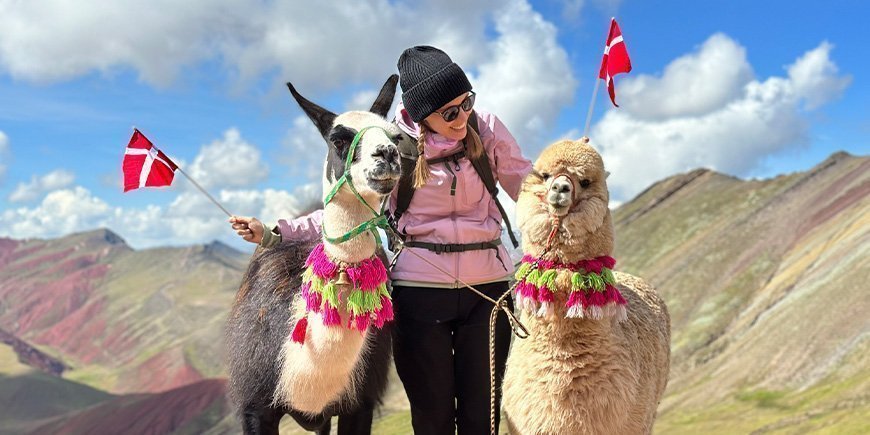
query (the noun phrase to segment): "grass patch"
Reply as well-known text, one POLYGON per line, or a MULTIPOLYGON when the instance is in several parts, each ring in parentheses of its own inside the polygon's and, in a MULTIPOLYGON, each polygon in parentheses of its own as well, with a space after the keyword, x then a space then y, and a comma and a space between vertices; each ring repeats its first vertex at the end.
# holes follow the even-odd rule
POLYGON ((736 399, 742 402, 749 403, 761 408, 768 408, 786 410, 792 408, 780 402, 785 397, 785 393, 780 391, 760 390, 756 390, 754 391, 747 391, 741 392, 736 395, 736 399))

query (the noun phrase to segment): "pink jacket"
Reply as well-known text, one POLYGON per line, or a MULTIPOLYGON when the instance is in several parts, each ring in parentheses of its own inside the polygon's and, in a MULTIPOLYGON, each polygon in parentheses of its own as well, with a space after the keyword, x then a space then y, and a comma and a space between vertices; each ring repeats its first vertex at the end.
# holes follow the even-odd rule
MULTIPOLYGON (((502 219, 497 207, 468 159, 460 159, 458 171, 452 162, 430 165, 431 175, 426 185, 416 190, 407 211, 402 216, 398 224, 399 229, 407 234, 409 240, 437 243, 472 243, 489 241, 500 238, 502 219), (457 178, 455 197, 449 194, 454 173, 457 178), (450 163, 453 174, 444 167, 450 163)), ((519 146, 502 122, 493 114, 477 111, 480 136, 498 184, 512 199, 516 200, 524 177, 532 170, 531 162, 522 156, 519 146)), ((513 265, 505 247, 500 246, 497 258, 495 251, 490 249, 438 254, 422 248, 407 248, 470 284, 489 282, 505 278, 513 273, 513 265)), ((449 284, 459 286, 455 280, 409 252, 402 252, 391 273, 392 281, 410 281, 418 283, 449 284)), ((315 213, 289 222, 284 220, 278 221, 283 240, 308 238, 312 236, 311 228, 320 229, 321 214, 315 213)), ((456 152, 462 144, 435 133, 427 135, 425 158, 436 158, 456 152)), ((411 119, 400 102, 396 111, 396 121, 400 128, 413 137, 419 136, 419 127, 411 119)), ((393 190, 388 208, 394 210, 397 200, 397 191, 393 190)))

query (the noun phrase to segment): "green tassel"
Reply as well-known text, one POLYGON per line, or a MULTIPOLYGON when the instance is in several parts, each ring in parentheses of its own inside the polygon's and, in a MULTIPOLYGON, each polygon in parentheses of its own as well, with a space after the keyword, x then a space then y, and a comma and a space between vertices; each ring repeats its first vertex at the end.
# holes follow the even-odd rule
POLYGON ((534 269, 526 276, 525 281, 529 283, 535 284, 540 277, 541 273, 539 269, 534 269))
POLYGON ((596 291, 601 292, 605 290, 605 285, 604 281, 600 275, 593 273, 591 273, 588 275, 591 281, 591 287, 596 291))
POLYGON ((329 303, 332 308, 338 308, 338 299, 337 288, 334 282, 330 282, 322 287, 321 293, 325 302, 329 303))
POLYGON ((529 272, 531 270, 532 264, 530 263, 522 263, 515 273, 515 279, 520 280, 524 278, 529 272))
POLYGON ((616 281, 611 269, 606 268, 602 268, 602 275, 606 283, 612 285, 616 285, 616 281))
POLYGON ((538 287, 548 286, 551 289, 555 288, 555 279, 557 275, 557 269, 549 269, 544 272, 538 280, 537 283, 538 287))
POLYGON ((363 296, 362 292, 358 290, 354 290, 348 295, 346 304, 349 311, 356 315, 360 314, 362 311, 363 300, 363 296))
POLYGON ((313 276, 314 276, 313 271, 311 268, 306 268, 302 275, 302 281, 305 282, 309 282, 311 281, 313 276))
POLYGON ((577 291, 581 290, 584 286, 584 275, 578 272, 572 273, 571 279, 572 291, 577 291))
POLYGON ((387 287, 386 283, 382 283, 378 288, 376 293, 380 296, 385 296, 390 297, 387 287))
POLYGON ((311 283, 311 290, 322 294, 324 291, 324 281, 320 278, 316 276, 312 276, 310 281, 311 283))

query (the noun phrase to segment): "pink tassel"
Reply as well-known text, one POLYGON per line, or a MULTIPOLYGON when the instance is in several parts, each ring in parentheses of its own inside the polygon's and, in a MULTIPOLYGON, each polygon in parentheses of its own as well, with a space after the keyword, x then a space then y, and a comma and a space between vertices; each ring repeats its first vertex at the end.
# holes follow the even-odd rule
POLYGON ((603 266, 602 262, 597 260, 598 259, 593 259, 591 260, 587 260, 586 263, 586 270, 590 272, 596 273, 600 273, 603 266))
POLYGON ((598 259, 603 265, 605 267, 612 270, 616 263, 616 261, 613 257, 609 256, 601 256, 603 257, 598 257, 598 259))
POLYGON ((324 279, 331 279, 335 277, 339 267, 329 259, 325 253, 323 244, 321 243, 316 246, 309 255, 308 259, 306 261, 306 266, 310 266, 315 275, 324 279))
POLYGON ((303 317, 297 321, 291 335, 291 339, 292 341, 300 344, 304 344, 308 323, 307 317, 303 317))
POLYGON ((382 318, 384 322, 390 321, 394 319, 394 315, 393 306, 390 298, 383 296, 381 298, 381 307, 378 313, 378 318, 382 318))
POLYGON ((537 300, 541 302, 549 303, 554 301, 554 296, 553 292, 549 290, 550 289, 546 286, 540 288, 537 300))
POLYGON ((322 303, 322 295, 316 292, 308 292, 306 299, 306 310, 310 312, 320 312, 322 303))
POLYGON ((354 288, 358 288, 362 290, 369 291, 375 290, 383 283, 387 281, 387 274, 386 269, 381 261, 378 258, 364 259, 359 266, 353 267, 347 269, 348 276, 353 284, 354 288))
POLYGON ((589 297, 589 302, 591 306, 596 307, 600 307, 605 306, 607 302, 605 296, 603 292, 593 291, 589 297))
POLYGON ((533 300, 537 300, 538 296, 538 289, 536 285, 526 282, 525 281, 522 288, 521 293, 524 298, 533 300))
POLYGON ((361 331, 365 331, 368 327, 369 323, 369 319, 368 315, 363 314, 358 316, 352 316, 348 321, 348 328, 352 328, 361 331))
POLYGON ((322 314, 323 318, 323 322, 325 326, 339 326, 341 323, 341 319, 337 309, 327 304, 323 308, 323 312, 322 314))
POLYGON ((566 307, 569 308, 577 306, 585 307, 589 305, 586 297, 584 291, 574 291, 570 293, 567 303, 566 301, 566 307))

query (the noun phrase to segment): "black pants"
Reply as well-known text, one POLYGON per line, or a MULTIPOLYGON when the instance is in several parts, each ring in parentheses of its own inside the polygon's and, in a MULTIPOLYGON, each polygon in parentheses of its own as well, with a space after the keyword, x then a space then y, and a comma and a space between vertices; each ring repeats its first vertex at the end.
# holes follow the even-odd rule
MULTIPOLYGON (((395 364, 411 405, 412 423, 415 434, 455 434, 488 434, 490 430, 489 412, 490 402, 489 357, 489 316, 494 305, 467 288, 457 289, 429 288, 395 286, 393 293, 396 320, 393 339, 395 364)), ((511 330, 505 314, 500 313, 496 328, 496 356, 497 412, 500 408, 500 389, 511 338, 511 330)), ((474 286, 495 300, 508 289, 507 281, 474 286)), ((496 429, 500 417, 496 412, 496 429)))

